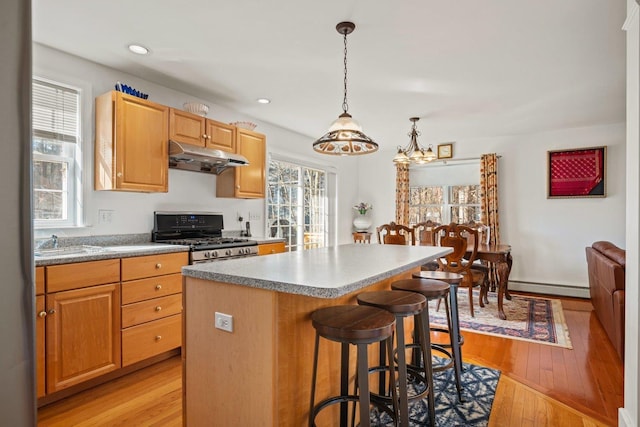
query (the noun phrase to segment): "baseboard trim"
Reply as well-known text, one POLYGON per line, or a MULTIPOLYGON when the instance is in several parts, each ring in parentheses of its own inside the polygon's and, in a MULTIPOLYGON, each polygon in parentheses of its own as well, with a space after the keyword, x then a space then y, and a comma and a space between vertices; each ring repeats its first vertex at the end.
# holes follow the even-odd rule
POLYGON ((630 412, 627 409, 623 408, 619 408, 618 411, 618 417, 619 427, 633 427, 637 425, 633 422, 630 412))
POLYGON ((589 288, 556 284, 540 283, 528 282, 509 280, 508 286, 509 290, 536 293, 561 296, 583 298, 589 299, 590 295, 589 288))

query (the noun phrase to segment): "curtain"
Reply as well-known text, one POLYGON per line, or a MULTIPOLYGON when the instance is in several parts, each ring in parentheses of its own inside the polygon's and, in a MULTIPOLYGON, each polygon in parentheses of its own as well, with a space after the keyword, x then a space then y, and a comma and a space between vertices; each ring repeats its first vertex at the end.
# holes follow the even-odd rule
POLYGON ((481 156, 480 171, 481 203, 481 222, 490 227, 490 244, 496 244, 500 242, 499 227, 498 202, 498 156, 494 153, 489 154, 485 154, 481 156))
POLYGON ((396 164, 396 210, 395 223, 408 226, 409 222, 409 165, 405 164, 396 164))

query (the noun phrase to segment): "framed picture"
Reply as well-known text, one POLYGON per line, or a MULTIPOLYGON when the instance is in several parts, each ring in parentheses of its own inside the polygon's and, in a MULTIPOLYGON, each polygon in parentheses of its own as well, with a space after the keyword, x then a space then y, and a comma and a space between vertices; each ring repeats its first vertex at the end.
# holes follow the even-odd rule
POLYGON ((548 151, 548 198, 598 197, 606 197, 606 146, 565 150, 548 151))
POLYGON ((452 158, 453 156, 453 144, 451 143, 447 143, 443 144, 439 144, 437 147, 437 155, 438 159, 445 159, 452 158))

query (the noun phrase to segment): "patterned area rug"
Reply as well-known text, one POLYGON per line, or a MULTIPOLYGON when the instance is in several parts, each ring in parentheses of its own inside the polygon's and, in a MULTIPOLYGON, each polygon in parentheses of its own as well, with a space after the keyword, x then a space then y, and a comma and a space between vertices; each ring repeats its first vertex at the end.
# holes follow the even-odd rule
MULTIPOLYGON (((463 402, 458 401, 453 370, 449 369, 434 373, 434 378, 436 421, 436 425, 444 427, 465 426, 487 426, 489 419, 497 385, 500 375, 500 371, 471 364, 463 363, 463 369, 461 380, 463 390, 462 395, 463 402)), ((429 426, 428 405, 426 397, 424 400, 412 403, 410 410, 410 426, 429 426)), ((381 417, 377 416, 374 410, 371 421, 372 426, 393 426, 392 420, 385 414, 381 417)))
MULTIPOLYGON (((471 317, 469 311, 468 289, 462 287, 458 292, 458 299, 460 323, 461 329, 479 333, 535 342, 568 348, 572 347, 560 300, 526 296, 512 294, 512 301, 504 299, 503 305, 507 320, 500 320, 497 311, 497 297, 495 293, 489 293, 489 304, 485 304, 484 308, 479 307, 478 300, 478 291, 474 289, 474 309, 475 317, 471 317)), ((436 311, 436 301, 431 301, 430 306, 430 319, 432 324, 446 324, 446 317, 443 303, 440 310, 436 311)))

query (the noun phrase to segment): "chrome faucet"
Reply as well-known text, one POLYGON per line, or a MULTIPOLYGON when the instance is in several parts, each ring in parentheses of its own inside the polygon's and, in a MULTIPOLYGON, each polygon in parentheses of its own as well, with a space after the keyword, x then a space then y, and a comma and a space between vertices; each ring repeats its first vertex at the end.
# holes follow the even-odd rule
POLYGON ((53 248, 56 249, 58 248, 58 236, 54 234, 52 234, 51 239, 53 244, 53 248))
POLYGON ((49 243, 50 242, 51 242, 52 248, 57 249, 58 247, 58 236, 54 234, 48 239, 44 239, 35 244, 35 250, 39 250, 44 248, 42 247, 47 247, 49 243))

